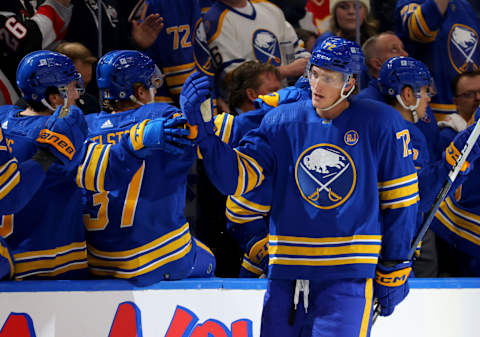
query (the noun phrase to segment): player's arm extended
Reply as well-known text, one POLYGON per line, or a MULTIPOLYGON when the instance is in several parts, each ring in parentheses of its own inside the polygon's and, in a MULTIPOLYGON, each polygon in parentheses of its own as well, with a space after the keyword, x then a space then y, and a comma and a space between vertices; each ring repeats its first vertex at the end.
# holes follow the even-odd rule
POLYGON ((445 14, 447 0, 440 0, 412 1, 405 0, 401 1, 398 1, 395 9, 396 27, 396 33, 415 42, 426 43, 430 43, 435 40, 439 29, 444 19, 443 15, 445 14))

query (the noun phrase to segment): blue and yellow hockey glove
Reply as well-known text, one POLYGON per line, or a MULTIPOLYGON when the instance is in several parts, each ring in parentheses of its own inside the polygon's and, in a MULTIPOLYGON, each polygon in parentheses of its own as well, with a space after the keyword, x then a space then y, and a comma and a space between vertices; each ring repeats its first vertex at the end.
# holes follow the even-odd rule
POLYGON ((255 99, 254 104, 256 109, 262 109, 268 111, 279 106, 279 105, 296 102, 306 97, 307 94, 305 90, 294 86, 289 86, 278 91, 267 95, 260 95, 255 99))
POLYGON ((57 108, 55 112, 47 121, 44 129, 41 130, 36 140, 40 147, 48 149, 63 165, 67 171, 74 169, 82 158, 83 145, 88 133, 88 128, 82 111, 77 106, 70 106, 68 114, 64 117, 59 117, 62 107, 57 108))
POLYGON ((242 263, 239 277, 244 278, 257 278, 263 275, 268 275, 268 260, 269 262, 268 253, 268 235, 262 234, 258 234, 253 237, 247 244, 247 249, 244 255, 242 263))
MULTIPOLYGON (((458 159, 463 148, 475 125, 468 126, 468 128, 457 134, 452 142, 445 151, 444 156, 446 162, 452 167, 453 167, 458 159)), ((461 174, 468 174, 470 171, 474 161, 480 156, 480 148, 479 144, 480 140, 477 140, 465 162, 460 171, 461 174)))
POLYGON ((187 148, 192 148, 193 142, 185 137, 189 135, 190 131, 183 128, 187 120, 182 116, 179 115, 171 118, 160 118, 152 120, 148 119, 136 124, 130 129, 129 142, 130 147, 139 157, 143 158, 149 154, 149 149, 157 149, 176 155, 182 155, 187 148))
POLYGON ((182 112, 186 116, 191 132, 190 139, 194 139, 197 144, 199 142, 208 135, 214 135, 213 110, 211 100, 207 98, 210 94, 211 82, 211 78, 198 72, 195 72, 188 77, 183 86, 180 96, 180 104, 182 112))
POLYGON ((377 264, 376 275, 374 286, 374 295, 378 300, 380 307, 380 316, 388 316, 393 313, 395 306, 401 302, 409 293, 409 289, 408 278, 412 269, 412 264, 410 261, 408 261, 391 266, 385 266, 389 263, 377 264))

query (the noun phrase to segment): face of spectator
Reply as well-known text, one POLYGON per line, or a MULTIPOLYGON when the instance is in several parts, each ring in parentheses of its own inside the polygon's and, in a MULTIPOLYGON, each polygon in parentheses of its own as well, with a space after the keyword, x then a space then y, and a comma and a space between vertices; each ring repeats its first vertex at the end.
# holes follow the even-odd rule
POLYGON ((277 91, 281 88, 281 85, 279 80, 275 75, 274 73, 268 72, 260 75, 259 75, 258 79, 261 84, 260 85, 257 89, 256 92, 257 96, 260 95, 264 95, 277 91))
POLYGON ((480 74, 472 77, 466 76, 460 78, 457 84, 457 94, 454 98, 454 102, 457 107, 457 112, 468 122, 477 108, 479 107, 480 103, 480 74))
POLYGON ((396 35, 392 34, 381 34, 377 39, 376 44, 378 53, 378 57, 381 62, 381 66, 387 60, 392 57, 397 56, 408 56, 408 53, 404 49, 403 43, 396 35))
POLYGON ((92 77, 92 66, 90 63, 84 62, 81 60, 77 60, 73 63, 76 69, 81 75, 84 82, 85 87, 87 87, 92 77))
MULTIPOLYGON (((348 32, 352 32, 356 30, 356 1, 343 1, 338 4, 335 8, 335 15, 339 28, 344 31, 348 32)), ((359 17, 359 21, 361 25, 365 19, 366 15, 366 8, 360 3, 359 17)))

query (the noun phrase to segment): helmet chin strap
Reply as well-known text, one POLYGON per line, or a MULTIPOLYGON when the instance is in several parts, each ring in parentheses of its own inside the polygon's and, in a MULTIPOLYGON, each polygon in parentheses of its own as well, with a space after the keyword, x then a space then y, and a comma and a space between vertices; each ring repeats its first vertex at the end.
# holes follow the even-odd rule
POLYGON ((344 100, 351 95, 355 88, 355 84, 351 86, 353 87, 346 93, 348 94, 344 94, 345 89, 348 83, 348 82, 349 81, 345 82, 341 90, 340 98, 334 103, 328 107, 324 108, 316 108, 319 110, 323 111, 327 111, 335 107, 344 100))
POLYGON ((42 100, 41 98, 41 103, 50 110, 53 111, 57 110, 49 104, 45 98, 43 98, 42 100))
POLYGON ((416 110, 418 107, 420 102, 420 98, 417 97, 416 100, 416 104, 407 106, 403 101, 400 95, 398 94, 395 96, 397 100, 403 108, 408 110, 410 111, 412 115, 413 123, 417 123, 419 119, 418 118, 418 114, 416 110))

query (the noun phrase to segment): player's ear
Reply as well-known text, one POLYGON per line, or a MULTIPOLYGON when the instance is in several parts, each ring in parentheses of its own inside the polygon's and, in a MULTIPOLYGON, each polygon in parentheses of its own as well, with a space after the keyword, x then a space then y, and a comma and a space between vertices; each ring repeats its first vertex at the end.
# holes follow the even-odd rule
POLYGON ((47 102, 53 107, 55 107, 63 104, 64 102, 63 98, 57 93, 50 93, 47 97, 47 102))
POLYGON ((411 101, 415 98, 413 92, 413 91, 410 86, 405 86, 401 91, 401 96, 403 101, 408 104, 412 104, 413 102, 411 101))
POLYGON ((253 103, 254 101, 258 96, 257 91, 252 88, 247 88, 246 91, 246 95, 249 101, 253 103))

